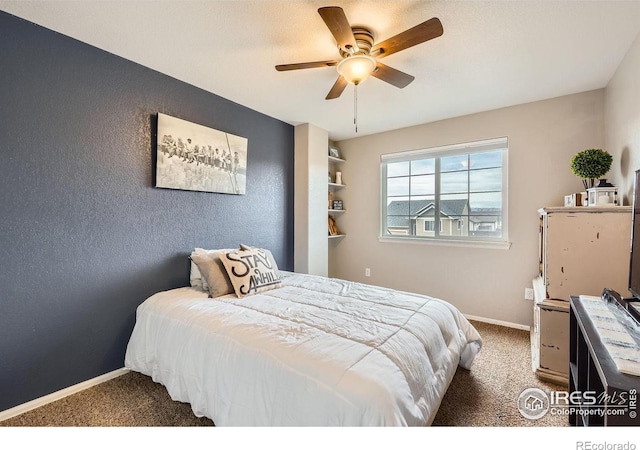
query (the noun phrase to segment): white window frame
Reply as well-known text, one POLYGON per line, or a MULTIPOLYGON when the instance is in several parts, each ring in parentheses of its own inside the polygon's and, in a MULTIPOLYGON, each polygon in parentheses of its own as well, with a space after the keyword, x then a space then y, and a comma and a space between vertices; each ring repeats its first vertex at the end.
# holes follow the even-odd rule
MULTIPOLYGON (((508 249, 511 245, 508 238, 508 137, 501 137, 493 139, 482 140, 444 146, 385 154, 380 156, 380 199, 381 205, 379 236, 379 242, 390 242, 423 243, 441 245, 450 245, 493 248, 508 249), (407 236, 385 234, 387 217, 387 177, 386 168, 388 163, 416 160, 427 157, 434 158, 464 154, 488 152, 502 149, 502 179, 501 194, 502 216, 502 236, 498 238, 475 236, 407 236)), ((435 197, 439 200, 440 195, 439 178, 439 172, 436 176, 436 186, 435 197)))

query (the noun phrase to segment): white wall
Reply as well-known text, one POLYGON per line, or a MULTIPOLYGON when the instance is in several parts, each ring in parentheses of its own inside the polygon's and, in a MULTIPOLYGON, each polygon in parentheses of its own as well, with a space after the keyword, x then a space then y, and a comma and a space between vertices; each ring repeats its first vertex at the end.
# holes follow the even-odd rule
POLYGON ((309 124, 300 124, 295 127, 294 134, 295 158, 294 229, 294 270, 298 272, 324 276, 328 274, 327 188, 328 158, 328 132, 316 126, 309 124))
POLYGON ((605 108, 606 148, 614 157, 614 162, 610 173, 610 177, 616 185, 620 186, 620 191, 624 196, 625 204, 632 204, 633 176, 635 170, 640 169, 640 33, 620 65, 605 91, 605 108))
POLYGON ((538 208, 563 205, 563 195, 582 190, 582 182, 570 172, 570 157, 583 149, 604 147, 604 90, 596 90, 417 126, 338 142, 347 161, 343 168, 343 180, 347 186, 342 194, 346 211, 341 221, 341 227, 347 235, 338 245, 330 249, 329 272, 331 276, 425 294, 444 299, 456 305, 462 313, 529 326, 532 320, 532 303, 524 299, 524 288, 530 286, 538 271, 538 208), (379 163, 381 154, 492 138, 509 137, 509 236, 513 246, 508 250, 379 242, 380 186, 379 163), (365 267, 371 268, 371 278, 364 278, 365 267))

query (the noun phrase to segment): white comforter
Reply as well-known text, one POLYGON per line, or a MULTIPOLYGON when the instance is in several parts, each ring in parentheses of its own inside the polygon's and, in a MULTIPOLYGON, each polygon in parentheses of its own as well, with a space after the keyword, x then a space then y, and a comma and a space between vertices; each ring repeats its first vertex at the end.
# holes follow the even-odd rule
POLYGON ((284 287, 241 299, 229 296, 209 300, 206 293, 193 288, 181 288, 155 294, 138 306, 136 323, 126 352, 125 367, 148 375, 165 386, 174 400, 190 403, 195 415, 210 417, 217 426, 243 425, 248 426, 293 426, 427 425, 431 423, 458 365, 468 369, 481 346, 481 338, 475 329, 455 307, 438 299, 334 279, 283 272, 284 287))

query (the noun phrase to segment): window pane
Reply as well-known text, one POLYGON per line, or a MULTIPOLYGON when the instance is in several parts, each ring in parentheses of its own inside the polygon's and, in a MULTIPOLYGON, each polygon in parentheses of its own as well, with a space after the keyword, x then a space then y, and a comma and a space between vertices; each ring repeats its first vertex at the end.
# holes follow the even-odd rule
POLYGON ((406 198, 401 200, 393 200, 388 203, 387 208, 387 216, 407 215, 411 214, 410 213, 410 203, 406 198))
POLYGON ((395 163, 391 163, 387 165, 387 177, 401 176, 405 176, 409 175, 409 162, 399 162, 395 163))
POLYGON ((386 230, 386 234, 393 235, 410 235, 412 230, 411 229, 411 221, 409 216, 387 216, 386 230))
POLYGON ((426 215, 434 216, 434 204, 435 204, 433 196, 427 197, 412 197, 410 203, 410 212, 409 214, 414 216, 419 215, 423 216, 426 215))
POLYGON ((398 178, 388 178, 387 183, 387 196, 409 196, 409 183, 410 177, 400 177, 398 178))
POLYGON ((450 194, 441 196, 440 201, 441 236, 468 236, 467 227, 468 201, 467 194, 450 194))
POLYGON ((444 172, 464 170, 468 170, 468 157, 467 153, 462 155, 447 156, 441 158, 441 171, 444 172))
POLYGON ((431 158, 427 159, 423 159, 419 160, 411 161, 411 174, 414 175, 427 174, 431 174, 435 173, 435 159, 431 158))
POLYGON ((445 194, 450 193, 468 193, 468 171, 462 172, 455 172, 443 173, 441 176, 441 193, 445 194))
POLYGON ((478 209, 486 209, 488 208, 492 210, 501 209, 502 205, 502 194, 499 192, 493 192, 491 193, 471 193, 469 197, 471 213, 475 213, 478 209))
POLYGON ((468 213, 468 204, 469 206, 468 194, 453 194, 441 195, 440 200, 440 207, 441 213, 448 215, 459 215, 468 213))
POLYGON ((409 199, 414 202, 417 201, 425 201, 427 200, 432 201, 436 198, 435 197, 433 194, 431 195, 411 196, 409 199))
POLYGON ((411 176, 411 195, 433 195, 435 192, 435 175, 422 175, 418 176, 411 176))
POLYGON ((423 201, 420 208, 419 214, 413 216, 415 219, 415 231, 414 233, 416 236, 435 237, 435 211, 433 205, 433 201, 423 201))
POLYGON ((480 193, 470 194, 470 200, 471 210, 469 220, 469 235, 476 237, 490 237, 497 238, 502 237, 502 195, 499 191, 494 193, 480 193))
POLYGON ((470 192, 499 191, 502 189, 502 171, 501 167, 496 169, 488 169, 474 170, 470 171, 470 192))
POLYGON ((473 215, 469 217, 469 235, 479 237, 502 237, 502 222, 500 213, 492 215, 473 215))
POLYGON ((456 217, 454 221, 452 221, 451 226, 451 235, 456 236, 469 236, 469 216, 464 215, 462 216, 456 217))
POLYGON ((481 153, 475 153, 470 155, 470 169, 485 168, 491 168, 502 167, 502 150, 498 151, 481 153))

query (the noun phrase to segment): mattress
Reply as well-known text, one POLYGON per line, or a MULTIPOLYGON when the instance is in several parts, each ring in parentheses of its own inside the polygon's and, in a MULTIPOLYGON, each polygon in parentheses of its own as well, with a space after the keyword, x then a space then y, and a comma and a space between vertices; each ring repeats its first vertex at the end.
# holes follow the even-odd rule
POLYGON ((283 287, 240 299, 230 295, 212 299, 203 291, 188 286, 155 294, 138 306, 134 328, 126 351, 125 367, 146 375, 165 386, 173 400, 189 403, 195 415, 210 417, 217 426, 405 426, 430 425, 458 366, 469 369, 482 344, 479 333, 453 305, 435 298, 347 281, 282 271, 283 287))

